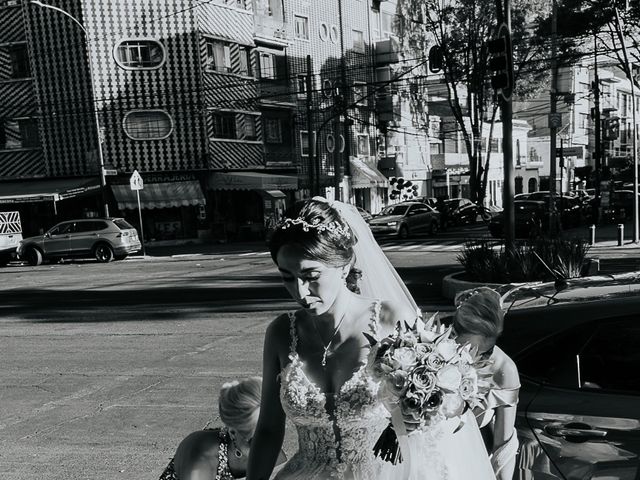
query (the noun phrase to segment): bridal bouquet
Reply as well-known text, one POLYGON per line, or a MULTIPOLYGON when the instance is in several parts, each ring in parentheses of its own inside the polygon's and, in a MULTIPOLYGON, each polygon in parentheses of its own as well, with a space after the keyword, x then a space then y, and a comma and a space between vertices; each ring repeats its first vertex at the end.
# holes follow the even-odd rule
POLYGON ((446 419, 460 417, 467 409, 480 405, 489 387, 488 374, 482 371, 488 362, 478 360, 477 352, 468 345, 459 345, 453 337, 451 327, 445 327, 433 317, 425 322, 418 318, 413 326, 398 324, 394 333, 379 341, 367 334, 371 347, 368 359, 367 369, 374 378, 381 382, 379 396, 392 417, 392 421, 373 448, 378 456, 393 463, 401 461, 397 435, 407 435, 417 430, 425 431, 446 419))

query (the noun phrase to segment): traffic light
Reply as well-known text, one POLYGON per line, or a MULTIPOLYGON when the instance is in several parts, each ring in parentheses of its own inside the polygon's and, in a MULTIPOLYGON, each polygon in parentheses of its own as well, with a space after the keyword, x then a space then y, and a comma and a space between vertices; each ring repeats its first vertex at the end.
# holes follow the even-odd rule
POLYGON ((615 140, 619 137, 620 129, 620 121, 618 117, 610 117, 604 119, 603 124, 603 140, 606 140, 610 141, 615 140))
POLYGON ((499 29, 497 37, 487 42, 487 49, 490 56, 488 63, 489 70, 495 73, 491 79, 491 84, 494 89, 502 92, 503 97, 509 99, 513 85, 513 71, 511 51, 511 41, 509 32, 506 25, 502 24, 499 29))
POLYGON ((442 47, 438 45, 435 45, 430 48, 428 55, 428 63, 430 72, 434 73, 438 73, 443 69, 444 63, 444 57, 442 47))

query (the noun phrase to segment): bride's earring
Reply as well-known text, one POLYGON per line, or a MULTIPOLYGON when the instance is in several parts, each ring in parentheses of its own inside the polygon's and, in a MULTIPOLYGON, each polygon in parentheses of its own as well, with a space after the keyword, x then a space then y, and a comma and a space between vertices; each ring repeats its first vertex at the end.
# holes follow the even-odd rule
POLYGON ((241 458, 243 455, 242 451, 235 447, 235 451, 234 454, 237 458, 241 458))

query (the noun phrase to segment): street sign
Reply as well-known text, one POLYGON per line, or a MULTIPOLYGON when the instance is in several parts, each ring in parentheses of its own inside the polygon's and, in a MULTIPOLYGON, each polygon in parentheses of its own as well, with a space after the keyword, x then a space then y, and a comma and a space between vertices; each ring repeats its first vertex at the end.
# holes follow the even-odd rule
POLYGON ((134 170, 134 171, 130 178, 130 187, 132 191, 136 191, 141 190, 144 188, 143 180, 137 170, 134 170))
POLYGON ((117 176, 118 173, 116 169, 109 169, 103 168, 103 175, 106 176, 117 176))
POLYGON ((558 128, 562 127, 562 114, 560 113, 549 113, 548 118, 548 127, 551 128, 558 128))
POLYGON ((583 146, 576 146, 574 147, 570 147, 556 148, 556 157, 560 157, 560 154, 565 157, 574 157, 583 158, 584 148, 583 146))

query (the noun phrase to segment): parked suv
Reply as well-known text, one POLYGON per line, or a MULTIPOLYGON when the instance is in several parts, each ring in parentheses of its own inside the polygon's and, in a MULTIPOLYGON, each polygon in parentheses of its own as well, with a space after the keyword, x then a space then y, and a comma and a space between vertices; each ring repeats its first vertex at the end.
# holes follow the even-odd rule
POLYGON ((65 221, 56 225, 43 235, 27 238, 20 242, 17 252, 19 257, 26 260, 32 266, 40 265, 43 260, 56 260, 73 257, 80 258, 94 258, 99 262, 104 263, 125 258, 130 254, 139 251, 141 246, 136 229, 122 218, 109 218, 107 219, 86 219, 65 221))
POLYGON ((414 202, 409 201, 389 206, 382 210, 382 212, 369 221, 370 228, 374 235, 379 235, 391 234, 403 239, 414 233, 428 233, 432 235, 437 233, 439 225, 439 213, 424 203, 414 202))

